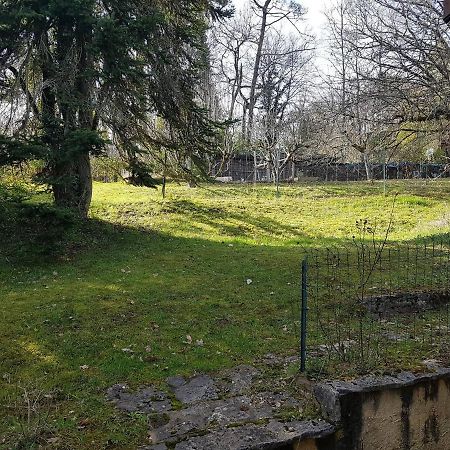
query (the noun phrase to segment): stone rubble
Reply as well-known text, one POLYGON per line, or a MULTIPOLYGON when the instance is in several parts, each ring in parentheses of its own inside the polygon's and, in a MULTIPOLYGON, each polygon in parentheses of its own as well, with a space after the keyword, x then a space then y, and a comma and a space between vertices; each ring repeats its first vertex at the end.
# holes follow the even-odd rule
MULTIPOLYGON (((221 372, 216 377, 200 374, 188 379, 179 376, 167 378, 168 392, 162 392, 151 385, 132 393, 126 385, 115 385, 108 389, 107 397, 118 409, 127 413, 140 413, 149 415, 149 444, 139 450, 208 450, 213 448, 217 450, 246 450, 267 449, 290 444, 306 437, 332 434, 334 428, 325 422, 299 421, 282 421, 285 416, 299 415, 303 409, 302 403, 287 393, 268 390, 259 370, 251 366, 242 365, 221 372), (175 407, 174 399, 183 405, 180 409, 175 407)), ((297 358, 280 358, 268 354, 266 363, 270 368, 276 365, 286 367, 290 364, 297 362, 297 358)))

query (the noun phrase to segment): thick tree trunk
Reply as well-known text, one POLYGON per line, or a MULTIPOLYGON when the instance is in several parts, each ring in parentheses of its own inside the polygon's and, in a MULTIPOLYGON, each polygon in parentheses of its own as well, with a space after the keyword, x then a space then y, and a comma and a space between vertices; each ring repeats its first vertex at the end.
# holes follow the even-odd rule
POLYGON ((82 154, 69 164, 59 167, 57 170, 59 176, 57 181, 53 186, 54 201, 57 206, 72 209, 82 218, 87 218, 92 198, 92 183, 91 164, 89 154, 82 154))
MULTIPOLYGON (((66 90, 73 93, 73 97, 66 97, 65 92, 60 92, 59 99, 59 105, 64 122, 64 139, 71 131, 78 130, 95 131, 96 127, 94 110, 92 106, 91 87, 88 74, 93 64, 88 55, 87 48, 92 42, 92 31, 89 24, 80 23, 76 24, 74 34, 72 28, 68 27, 67 23, 63 23, 60 28, 58 38, 58 53, 59 61, 65 62, 66 54, 74 43, 77 51, 78 58, 76 62, 76 74, 73 80, 67 80, 66 90)), ((64 160, 67 156, 62 154, 58 155, 61 160, 54 165, 53 175, 55 179, 52 187, 56 206, 69 208, 77 212, 80 217, 87 218, 92 198, 92 177, 90 155, 90 148, 85 148, 68 160, 64 160)))

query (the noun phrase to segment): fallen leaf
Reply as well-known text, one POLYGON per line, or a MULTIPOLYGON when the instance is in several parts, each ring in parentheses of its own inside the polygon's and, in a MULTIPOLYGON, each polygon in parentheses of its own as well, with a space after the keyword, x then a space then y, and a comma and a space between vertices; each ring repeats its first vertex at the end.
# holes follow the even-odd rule
POLYGON ((90 423, 90 420, 88 419, 83 419, 79 421, 78 425, 78 429, 81 430, 85 429, 90 423))

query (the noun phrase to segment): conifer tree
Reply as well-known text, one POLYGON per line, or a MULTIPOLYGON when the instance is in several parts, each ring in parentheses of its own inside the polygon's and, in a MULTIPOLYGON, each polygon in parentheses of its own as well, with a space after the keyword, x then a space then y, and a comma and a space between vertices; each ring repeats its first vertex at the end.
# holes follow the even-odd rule
POLYGON ((155 185, 150 166, 141 157, 157 148, 172 152, 180 165, 198 163, 210 149, 216 136, 217 128, 196 101, 196 86, 208 59, 205 35, 210 18, 219 19, 231 13, 227 0, 12 0, 1 0, 0 12, 0 165, 19 163, 33 159, 43 160, 46 168, 39 174, 40 180, 51 187, 56 205, 76 209, 82 217, 87 217, 92 193, 90 156, 103 153, 107 142, 113 137, 120 154, 127 162, 133 183, 149 186, 155 185), (164 121, 170 133, 160 134, 154 132, 152 125, 156 117, 164 121))

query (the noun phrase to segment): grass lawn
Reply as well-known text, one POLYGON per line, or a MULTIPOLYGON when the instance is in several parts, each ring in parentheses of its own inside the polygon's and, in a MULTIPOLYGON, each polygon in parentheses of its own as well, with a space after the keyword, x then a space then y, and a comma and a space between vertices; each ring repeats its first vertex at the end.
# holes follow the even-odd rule
MULTIPOLYGON (((348 241, 355 232, 356 221, 365 218, 377 223, 380 233, 389 223, 394 194, 398 192, 390 240, 405 241, 421 236, 440 235, 450 232, 450 181, 404 181, 388 183, 386 197, 381 183, 320 184, 283 186, 281 197, 276 197, 272 186, 205 186, 193 189, 169 184, 167 198, 162 200, 160 192, 118 184, 96 184, 90 222, 82 230, 78 224, 57 241, 57 251, 49 256, 43 252, 37 235, 33 250, 18 229, 3 227, 0 248, 0 448, 14 448, 12 444, 22 438, 22 448, 33 448, 34 429, 57 448, 78 449, 133 448, 146 442, 146 421, 144 417, 120 415, 105 400, 105 389, 115 383, 127 383, 131 386, 159 382, 172 375, 215 370, 245 362, 251 363, 267 353, 294 354, 298 345, 299 266, 304 247, 316 247, 348 241), (32 399, 38 398, 36 419, 27 425, 24 415, 25 404, 20 391, 32 399)), ((42 194, 32 202, 45 202, 48 198, 42 194)))

